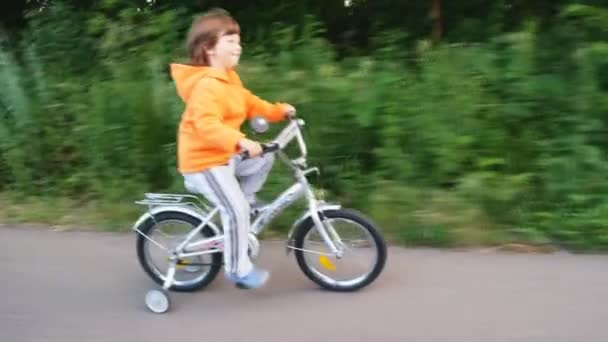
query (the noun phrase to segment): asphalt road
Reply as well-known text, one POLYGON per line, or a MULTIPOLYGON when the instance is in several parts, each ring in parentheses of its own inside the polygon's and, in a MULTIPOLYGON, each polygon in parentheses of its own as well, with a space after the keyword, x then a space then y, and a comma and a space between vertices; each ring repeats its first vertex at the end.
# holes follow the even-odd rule
POLYGON ((264 242, 260 264, 272 271, 271 281, 265 288, 252 291, 239 290, 227 284, 221 273, 211 286, 202 291, 188 294, 172 293, 172 310, 162 315, 150 313, 144 305, 144 293, 153 286, 136 261, 133 235, 92 232, 59 232, 45 229, 0 227, 0 342, 58 341, 64 342, 123 341, 320 341, 463 341, 531 341, 608 342, 608 256, 574 255, 562 252, 550 254, 518 254, 483 250, 461 251, 391 248, 386 269, 376 283, 361 292, 344 294, 322 291, 299 271, 292 255, 286 256, 282 242, 264 242))

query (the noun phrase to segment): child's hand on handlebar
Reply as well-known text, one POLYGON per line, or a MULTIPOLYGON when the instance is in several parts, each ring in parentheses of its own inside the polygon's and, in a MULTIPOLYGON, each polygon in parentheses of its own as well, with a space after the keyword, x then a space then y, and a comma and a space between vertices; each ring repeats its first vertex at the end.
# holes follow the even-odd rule
POLYGON ((251 158, 256 157, 262 154, 262 146, 257 142, 246 138, 242 138, 238 143, 240 148, 244 150, 248 151, 249 157, 251 158))
POLYGON ((285 118, 290 118, 295 117, 296 111, 296 110, 292 105, 288 104, 284 103, 286 104, 282 104, 283 110, 284 116, 285 114, 285 118))

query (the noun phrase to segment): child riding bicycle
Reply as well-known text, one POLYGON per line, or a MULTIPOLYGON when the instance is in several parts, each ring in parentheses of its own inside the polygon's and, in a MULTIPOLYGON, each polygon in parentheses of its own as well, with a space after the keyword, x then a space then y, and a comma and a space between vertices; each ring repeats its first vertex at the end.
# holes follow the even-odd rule
POLYGON ((291 105, 282 103, 272 104, 259 98, 244 87, 235 69, 242 51, 240 44, 240 26, 225 10, 215 9, 204 14, 193 22, 187 38, 187 47, 190 60, 188 64, 171 63, 171 73, 178 93, 185 105, 178 131, 178 170, 183 175, 185 185, 188 190, 202 194, 220 208, 222 224, 225 229, 224 259, 226 278, 241 288, 258 288, 266 282, 269 276, 268 272, 253 265, 248 255, 248 237, 250 221, 250 208, 256 204, 256 194, 263 186, 274 162, 273 154, 262 154, 262 146, 257 142, 249 139, 239 130, 244 121, 258 114, 273 122, 284 120, 287 114, 296 111, 291 105), (242 160, 235 157, 240 151, 248 151, 250 159, 242 160))

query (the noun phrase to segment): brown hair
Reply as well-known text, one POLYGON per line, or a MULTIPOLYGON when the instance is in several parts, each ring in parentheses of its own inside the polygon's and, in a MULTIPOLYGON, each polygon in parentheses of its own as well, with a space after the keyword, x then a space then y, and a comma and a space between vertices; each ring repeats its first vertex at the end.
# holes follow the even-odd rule
POLYGON ((227 11, 220 8, 215 8, 210 10, 194 20, 187 37, 186 46, 191 64, 207 66, 209 62, 205 49, 212 49, 215 45, 220 36, 234 34, 240 34, 240 26, 236 21, 227 11))

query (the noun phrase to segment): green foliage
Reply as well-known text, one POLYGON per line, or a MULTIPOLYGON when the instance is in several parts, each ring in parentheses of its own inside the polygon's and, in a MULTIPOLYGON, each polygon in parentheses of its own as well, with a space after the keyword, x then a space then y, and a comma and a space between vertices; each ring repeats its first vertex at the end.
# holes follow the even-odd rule
MULTIPOLYGON (((246 86, 266 100, 292 102, 307 122, 305 134, 309 146, 310 164, 320 166, 323 175, 312 179, 318 189, 328 192, 328 197, 364 211, 381 224, 385 232, 401 243, 446 246, 490 244, 509 242, 555 243, 574 249, 608 249, 608 183, 603 179, 608 170, 608 95, 608 50, 604 10, 578 5, 565 7, 558 18, 565 24, 541 29, 541 21, 529 20, 521 30, 505 33, 495 26, 492 35, 473 43, 443 43, 435 45, 421 39, 405 50, 403 43, 414 38, 397 30, 383 30, 371 39, 372 53, 360 56, 339 56, 324 38, 324 26, 307 15, 295 26, 277 23, 245 43, 244 63, 239 69, 246 86)), ((25 196, 44 194, 133 206, 131 201, 145 191, 185 191, 175 167, 175 132, 183 107, 166 72, 167 64, 182 57, 183 30, 190 24, 189 12, 167 8, 138 10, 112 1, 101 1, 86 12, 63 6, 51 7, 31 19, 21 44, 0 49, 0 189, 25 196)), ((276 194, 291 182, 283 168, 276 169, 269 180, 265 195, 276 194)), ((474 35, 483 22, 463 24, 462 35, 474 35)), ((487 12, 504 20, 510 11, 492 9, 487 12)), ((276 229, 285 229, 290 222, 288 218, 276 221, 276 229)), ((277 128, 257 139, 270 138, 277 128)))

